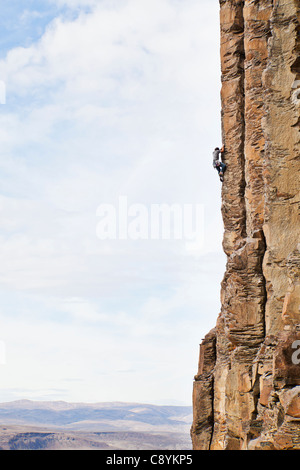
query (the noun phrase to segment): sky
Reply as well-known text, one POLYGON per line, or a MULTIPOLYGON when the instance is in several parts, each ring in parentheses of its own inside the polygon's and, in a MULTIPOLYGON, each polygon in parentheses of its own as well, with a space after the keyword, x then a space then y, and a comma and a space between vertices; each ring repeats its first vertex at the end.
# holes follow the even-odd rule
POLYGON ((1 5, 0 44, 0 368, 1 379, 0 402, 22 399, 80 402, 119 401, 191 406, 193 377, 197 373, 199 343, 215 324, 220 308, 220 284, 226 266, 222 248, 221 187, 212 165, 212 149, 221 145, 220 110, 219 4, 210 0, 11 0, 1 5), (143 214, 150 225, 153 205, 201 208, 198 245, 185 238, 139 237, 143 214), (125 199, 130 209, 127 223, 133 223, 130 236, 109 239, 99 236, 99 224, 103 220, 103 208, 111 208, 117 219, 125 214, 119 203, 125 199))

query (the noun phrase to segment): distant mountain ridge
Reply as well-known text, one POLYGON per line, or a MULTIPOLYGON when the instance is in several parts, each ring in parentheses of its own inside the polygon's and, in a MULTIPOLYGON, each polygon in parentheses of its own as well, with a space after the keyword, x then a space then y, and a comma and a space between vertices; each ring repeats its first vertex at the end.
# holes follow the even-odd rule
POLYGON ((70 403, 61 401, 53 402, 42 402, 26 400, 19 400, 12 402, 0 403, 0 449, 7 450, 69 450, 84 449, 88 450, 101 449, 111 450, 120 449, 130 450, 145 449, 191 449, 190 429, 192 418, 192 406, 163 406, 147 404, 114 402, 88 404, 84 403, 70 403))
POLYGON ((93 403, 71 403, 60 401, 44 401, 19 400, 11 402, 0 403, 0 424, 6 425, 41 426, 45 427, 70 429, 74 430, 99 431, 115 430, 130 431, 136 430, 141 431, 152 431, 159 427, 160 430, 169 430, 173 432, 184 432, 188 430, 192 421, 192 407, 186 406, 176 406, 115 402, 93 403))

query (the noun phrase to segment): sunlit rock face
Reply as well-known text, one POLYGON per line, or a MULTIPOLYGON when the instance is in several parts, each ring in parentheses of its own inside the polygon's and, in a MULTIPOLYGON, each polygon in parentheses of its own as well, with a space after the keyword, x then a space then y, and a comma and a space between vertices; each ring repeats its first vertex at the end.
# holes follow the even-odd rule
POLYGON ((222 191, 222 213, 224 224, 223 248, 227 256, 227 265, 221 288, 221 309, 216 326, 205 338, 200 346, 199 369, 194 382, 193 400, 194 418, 191 433, 194 449, 216 450, 221 449, 300 449, 300 192, 300 0, 220 0, 222 90, 221 88, 223 142, 226 148, 223 159, 227 166, 222 191))

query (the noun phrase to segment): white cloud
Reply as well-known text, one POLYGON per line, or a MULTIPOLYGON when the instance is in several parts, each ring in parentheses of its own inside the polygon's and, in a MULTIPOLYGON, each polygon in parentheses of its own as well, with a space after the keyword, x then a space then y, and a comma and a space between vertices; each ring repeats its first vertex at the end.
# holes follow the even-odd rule
MULTIPOLYGON (((58 17, 49 25, 41 39, 29 47, 13 48, 0 63, 0 77, 7 83, 7 102, 0 116, 0 181, 3 194, 0 199, 0 279, 2 290, 8 297, 18 291, 24 301, 24 312, 16 307, 15 318, 3 312, 7 341, 13 349, 13 365, 7 365, 6 388, 29 387, 32 378, 36 388, 51 389, 63 382, 69 397, 77 395, 70 387, 72 378, 85 379, 91 388, 104 390, 98 401, 113 395, 118 382, 118 370, 135 371, 132 377, 136 383, 143 383, 134 399, 149 397, 150 381, 157 380, 168 370, 170 375, 176 376, 180 359, 185 382, 194 371, 193 354, 202 333, 214 323, 213 314, 217 315, 220 277, 224 261, 220 254, 222 229, 219 184, 211 166, 211 150, 219 136, 219 108, 218 7, 211 2, 156 0, 113 2, 56 1, 58 5, 79 8, 77 17, 58 17), (183 242, 149 241, 102 242, 96 238, 96 210, 101 202, 115 203, 119 195, 127 195, 131 203, 203 203, 205 211, 206 244, 201 256, 187 255, 183 242), (18 358, 22 348, 29 348, 27 373, 33 360, 35 373, 18 378, 18 358), (49 358, 49 380, 40 378, 42 364, 35 351, 49 358), (53 347, 43 343, 48 331, 53 338, 57 334, 53 347), (55 365, 61 361, 61 349, 65 350, 67 359, 56 372, 55 365), (148 366, 151 371, 148 380, 139 380, 148 366), (27 339, 22 340, 21 331, 27 320, 27 339), (97 370, 104 372, 100 382, 97 370)), ((166 394, 169 386, 165 380, 156 393, 166 394)), ((129 380, 124 398, 130 397, 131 384, 129 380)), ((84 401, 84 385, 76 397, 84 401)), ((182 398, 188 395, 183 385, 182 398)))
MULTIPOLYGON (((1 320, 1 337, 6 347, 6 364, 1 370, 3 383, 1 397, 10 389, 15 389, 14 398, 41 398, 42 393, 47 396, 53 392, 52 398, 73 401, 107 401, 116 400, 157 402, 162 403, 163 399, 180 401, 188 404, 191 396, 192 378, 197 366, 198 343, 213 323, 213 318, 204 318, 204 312, 196 317, 190 310, 190 292, 178 292, 163 300, 159 297, 146 300, 135 316, 129 311, 101 313, 99 306, 87 299, 73 297, 63 299, 58 309, 59 322, 42 317, 42 302, 40 312, 31 310, 26 316, 14 318, 6 316, 1 320), (180 318, 174 317, 174 304, 180 314, 180 318), (122 389, 121 393, 118 384, 122 379, 122 389), (185 307, 185 316, 182 315, 183 302, 185 307)), ((53 299, 52 305, 47 302, 47 308, 53 308, 56 301, 53 299)), ((210 312, 205 308, 205 316, 210 312)))
MULTIPOLYGON (((97 5, 97 2, 99 5, 99 1, 103 3, 106 1, 104 0, 47 0, 55 4, 60 7, 64 7, 66 6, 72 9, 76 9, 79 7, 93 6, 97 5)), ((114 3, 114 0, 110 0, 111 3, 114 3)))

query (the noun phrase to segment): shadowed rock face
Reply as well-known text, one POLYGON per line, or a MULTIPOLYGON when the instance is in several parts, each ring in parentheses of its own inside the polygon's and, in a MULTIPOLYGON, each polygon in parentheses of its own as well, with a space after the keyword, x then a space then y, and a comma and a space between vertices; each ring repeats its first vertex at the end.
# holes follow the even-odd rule
POLYGON ((194 417, 191 433, 194 449, 300 449, 300 236, 300 7, 299 0, 220 0, 222 88, 221 92, 223 141, 225 145, 224 162, 228 165, 222 189, 222 213, 224 224, 223 248, 227 256, 227 265, 221 288, 221 309, 216 326, 205 338, 200 347, 199 369, 194 382, 193 401, 194 417))

